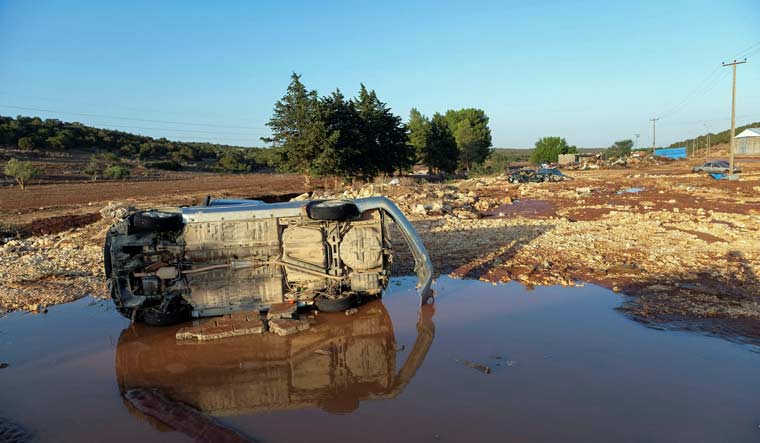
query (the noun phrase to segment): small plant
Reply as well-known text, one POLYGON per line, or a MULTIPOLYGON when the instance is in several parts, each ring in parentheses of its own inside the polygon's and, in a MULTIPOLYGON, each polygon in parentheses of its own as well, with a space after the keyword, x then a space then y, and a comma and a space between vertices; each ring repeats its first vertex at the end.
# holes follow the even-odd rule
POLYGON ((38 177, 40 173, 39 169, 30 162, 20 161, 12 157, 6 164, 4 170, 4 174, 13 177, 17 182, 22 190, 26 189, 26 186, 31 179, 38 177))
POLYGON ((104 177, 112 179, 127 179, 130 175, 130 169, 124 166, 114 165, 106 168, 103 173, 104 177))

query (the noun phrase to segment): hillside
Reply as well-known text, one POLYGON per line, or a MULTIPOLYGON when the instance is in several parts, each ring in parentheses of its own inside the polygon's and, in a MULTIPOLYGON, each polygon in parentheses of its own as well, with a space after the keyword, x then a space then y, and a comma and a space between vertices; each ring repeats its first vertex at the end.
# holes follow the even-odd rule
MULTIPOLYGON (((710 145, 722 144, 726 144, 730 143, 730 129, 729 129, 716 133, 709 133, 710 137, 710 145)), ((670 147, 690 146, 696 141, 698 145, 705 145, 707 141, 707 134, 705 134, 697 137, 683 140, 672 143, 670 147)), ((760 122, 756 122, 737 127, 736 132, 737 135, 748 128, 755 127, 760 127, 760 122)))
POLYGON ((67 122, 56 119, 44 119, 24 116, 12 117, 0 116, 0 146, 15 147, 19 150, 32 156, 36 153, 55 154, 74 154, 78 156, 85 154, 104 154, 113 161, 138 161, 146 167, 171 170, 178 170, 188 167, 193 169, 212 170, 219 168, 229 172, 247 172, 265 167, 268 162, 269 150, 265 149, 197 142, 172 141, 165 138, 160 139, 119 131, 88 126, 77 122, 67 122))

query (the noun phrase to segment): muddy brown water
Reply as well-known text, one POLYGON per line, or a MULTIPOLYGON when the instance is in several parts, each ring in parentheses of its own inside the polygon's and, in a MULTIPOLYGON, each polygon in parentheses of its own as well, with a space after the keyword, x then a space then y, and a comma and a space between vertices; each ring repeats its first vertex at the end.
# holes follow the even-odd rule
POLYGON ((530 291, 517 284, 498 285, 441 278, 435 286, 438 296, 434 309, 419 312, 411 278, 394 279, 383 301, 363 305, 355 316, 320 314, 311 330, 289 337, 262 335, 209 343, 177 343, 172 336, 177 328, 155 329, 130 325, 106 303, 86 299, 51 308, 46 316, 16 313, 0 319, 0 362, 9 365, 0 371, 0 417, 23 426, 37 441, 188 442, 188 436, 138 412, 121 396, 127 388, 157 387, 170 398, 210 413, 222 424, 258 441, 370 442, 403 441, 759 441, 760 432, 760 348, 694 333, 649 329, 614 310, 621 297, 595 285, 578 288, 543 287, 530 291))

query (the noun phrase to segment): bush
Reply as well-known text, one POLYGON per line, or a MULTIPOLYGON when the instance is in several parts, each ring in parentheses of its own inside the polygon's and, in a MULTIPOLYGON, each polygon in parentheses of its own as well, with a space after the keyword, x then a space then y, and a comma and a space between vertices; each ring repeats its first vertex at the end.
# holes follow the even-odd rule
POLYGON ((242 153, 238 151, 228 151, 223 155, 219 161, 219 164, 224 171, 236 173, 242 173, 251 171, 251 166, 244 157, 242 153))
POLYGON ((109 153, 98 153, 90 156, 88 164, 83 170, 83 172, 91 177, 94 182, 98 177, 105 176, 105 170, 110 167, 119 165, 119 157, 112 153, 108 152, 109 153))
POLYGON ((14 178, 17 182, 22 190, 24 190, 29 180, 33 178, 38 177, 40 173, 39 169, 30 162, 25 162, 12 158, 6 164, 4 171, 5 174, 14 178))
POLYGON ((178 171, 182 169, 182 167, 180 163, 176 161, 172 160, 165 160, 161 161, 155 161, 144 163, 147 168, 159 169, 171 171, 178 171))
POLYGON ((25 150, 27 151, 34 150, 37 146, 37 144, 34 138, 30 137, 21 137, 20 139, 19 137, 17 144, 19 149, 25 150))
POLYGON ((125 179, 130 176, 130 169, 124 166, 114 165, 106 168, 103 173, 104 177, 114 179, 125 179))

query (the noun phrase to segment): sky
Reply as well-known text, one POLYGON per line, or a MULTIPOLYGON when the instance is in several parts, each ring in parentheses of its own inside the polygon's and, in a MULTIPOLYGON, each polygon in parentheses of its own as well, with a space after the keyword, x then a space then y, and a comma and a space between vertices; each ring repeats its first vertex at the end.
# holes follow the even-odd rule
POLYGON ((561 136, 578 147, 604 147, 640 133, 639 146, 652 145, 651 118, 657 117, 657 145, 664 145, 706 132, 730 127, 731 71, 720 63, 746 56, 749 62, 737 68, 737 125, 760 121, 760 9, 757 0, 564 1, 395 2, 391 1, 302 2, 274 1, 132 1, 128 2, 0 0, 0 115, 36 115, 176 140, 201 141, 260 147, 274 103, 284 94, 292 72, 300 73, 306 86, 325 96, 337 88, 352 96, 363 82, 406 121, 412 107, 427 115, 465 107, 479 107, 489 115, 494 147, 530 147, 542 136, 561 136))

